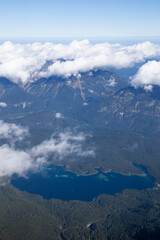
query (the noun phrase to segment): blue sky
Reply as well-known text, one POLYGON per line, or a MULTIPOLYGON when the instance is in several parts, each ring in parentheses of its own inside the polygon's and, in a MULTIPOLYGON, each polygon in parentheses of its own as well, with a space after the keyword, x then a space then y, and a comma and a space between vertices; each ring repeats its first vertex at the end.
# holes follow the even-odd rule
POLYGON ((24 0, 0 0, 0 7, 1 11, 0 18, 0 39, 25 38, 82 38, 115 37, 115 36, 120 37, 128 36, 132 37, 141 36, 160 36, 160 0, 24 0))

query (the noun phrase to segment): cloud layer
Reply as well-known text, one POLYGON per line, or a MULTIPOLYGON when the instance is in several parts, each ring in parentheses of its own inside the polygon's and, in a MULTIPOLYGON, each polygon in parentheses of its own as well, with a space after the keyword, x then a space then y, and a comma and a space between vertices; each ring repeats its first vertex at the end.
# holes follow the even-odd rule
POLYGON ((6 177, 10 177, 15 174, 21 176, 25 176, 25 174, 28 170, 33 169, 39 168, 40 166, 49 164, 49 156, 59 161, 68 156, 81 157, 94 156, 94 150, 92 149, 87 150, 83 148, 83 144, 85 140, 85 136, 81 132, 75 136, 71 132, 67 131, 62 133, 55 137, 52 136, 49 140, 44 141, 40 144, 29 149, 21 150, 17 149, 15 143, 18 141, 24 141, 24 139, 29 133, 27 129, 17 125, 13 124, 5 123, 2 121, 0 121, 0 139, 6 139, 7 143, 0 145, 0 178, 6 177))
POLYGON ((29 81, 34 81, 41 77, 48 77, 52 75, 68 76, 77 74, 80 72, 84 72, 99 68, 107 67, 124 68, 130 67, 137 63, 144 62, 146 59, 151 58, 160 57, 160 46, 150 42, 146 42, 129 46, 123 46, 119 44, 112 44, 106 43, 96 44, 92 44, 87 40, 82 41, 74 41, 68 45, 48 43, 43 44, 39 43, 27 44, 14 44, 10 42, 6 42, 0 46, 0 76, 4 76, 12 80, 13 82, 26 84, 29 81))

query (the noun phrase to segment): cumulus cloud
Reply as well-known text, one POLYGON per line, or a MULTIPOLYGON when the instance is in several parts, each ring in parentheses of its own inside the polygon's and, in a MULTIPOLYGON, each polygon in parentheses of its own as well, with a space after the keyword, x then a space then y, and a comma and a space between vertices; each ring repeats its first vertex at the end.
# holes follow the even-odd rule
POLYGON ((0 102, 0 107, 4 107, 2 108, 7 107, 7 104, 3 102, 0 102))
POLYGON ((144 86, 144 87, 147 91, 151 91, 152 89, 152 85, 159 85, 160 87, 160 61, 149 61, 146 63, 141 67, 139 69, 136 75, 131 78, 131 82, 133 86, 137 87, 140 86, 144 86))
POLYGON ((12 176, 13 174, 17 174, 21 176, 23 176, 25 172, 26 171, 32 167, 33 167, 32 161, 29 154, 23 151, 18 151, 6 144, 5 144, 1 146, 0 147, 0 177, 12 176))
POLYGON ((87 39, 82 41, 73 41, 70 45, 60 44, 54 44, 48 42, 44 44, 39 43, 27 44, 14 44, 10 42, 6 42, 0 46, 0 76, 4 76, 10 79, 15 82, 24 84, 30 81, 34 81, 41 77, 48 77, 52 75, 58 75, 66 77, 79 74, 81 72, 91 71, 98 68, 108 67, 123 68, 130 67, 137 63, 143 62, 148 58, 160 57, 160 46, 150 42, 146 42, 129 46, 123 46, 119 44, 111 44, 107 43, 95 44, 91 44, 87 39))
MULTIPOLYGON (((80 133, 74 136, 71 132, 67 131, 63 133, 58 134, 57 136, 53 136, 48 140, 44 141, 40 144, 31 148, 31 149, 20 150, 16 148, 15 144, 13 144, 13 138, 15 139, 14 142, 19 141, 23 141, 25 136, 27 136, 29 133, 27 129, 17 125, 13 124, 5 123, 2 121, 0 121, 0 139, 6 138, 8 142, 0 146, 0 178, 6 177, 10 177, 15 174, 21 176, 25 176, 26 172, 31 169, 36 169, 43 165, 49 164, 49 157, 54 156, 54 159, 61 161, 65 157, 70 156, 79 157, 94 156, 94 150, 90 149, 88 150, 84 149, 83 144, 86 138, 84 134, 80 133)), ((0 180, 0 184, 4 183, 0 180)))
POLYGON ((64 116, 60 113, 56 113, 55 117, 58 119, 64 118, 62 117, 64 116))
MULTIPOLYGON (((0 140, 4 139, 8 142, 0 146, 0 177, 10 176, 15 173, 21 175, 32 165, 31 162, 32 162, 29 154, 23 151, 15 149, 15 143, 18 141, 22 141, 29 133, 27 128, 19 126, 14 124, 8 123, 6 123, 1 120, 0 121, 0 140)), ((3 183, 0 180, 0 184, 3 183)))

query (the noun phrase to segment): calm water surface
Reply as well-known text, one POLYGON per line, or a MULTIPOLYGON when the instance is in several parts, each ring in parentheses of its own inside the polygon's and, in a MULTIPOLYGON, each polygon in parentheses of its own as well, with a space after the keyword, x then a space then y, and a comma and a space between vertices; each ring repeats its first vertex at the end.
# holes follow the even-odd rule
POLYGON ((96 197, 102 194, 114 194, 122 191, 125 189, 135 189, 140 190, 155 187, 154 183, 154 179, 147 175, 145 171, 145 176, 129 175, 124 175, 113 172, 104 173, 100 171, 96 174, 87 176, 83 175, 79 176, 71 172, 66 171, 61 167, 52 167, 47 168, 43 168, 39 171, 35 172, 30 172, 27 179, 21 177, 12 179, 10 182, 20 190, 26 191, 33 194, 39 194, 46 199, 54 198, 64 200, 73 200, 92 201, 96 197))

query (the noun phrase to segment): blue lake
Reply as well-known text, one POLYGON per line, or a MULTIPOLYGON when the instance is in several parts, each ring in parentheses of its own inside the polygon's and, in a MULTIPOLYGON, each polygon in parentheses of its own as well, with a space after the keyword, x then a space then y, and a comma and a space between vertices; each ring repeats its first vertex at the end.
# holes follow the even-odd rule
POLYGON ((121 192, 125 189, 134 189, 141 190, 155 187, 154 179, 148 176, 146 171, 144 176, 132 175, 125 175, 119 174, 115 172, 111 172, 105 173, 100 171, 96 174, 92 175, 77 175, 71 172, 66 171, 61 167, 57 167, 53 166, 48 168, 41 168, 40 171, 34 172, 29 172, 28 178, 24 178, 20 177, 18 178, 14 177, 11 181, 12 184, 20 190, 28 192, 34 194, 40 194, 43 198, 48 199, 54 198, 68 201, 69 200, 74 200, 91 201, 98 196, 102 194, 113 194, 121 192))

